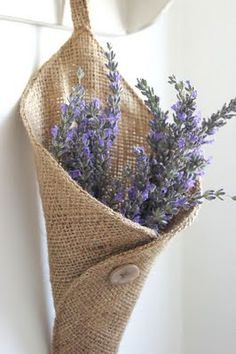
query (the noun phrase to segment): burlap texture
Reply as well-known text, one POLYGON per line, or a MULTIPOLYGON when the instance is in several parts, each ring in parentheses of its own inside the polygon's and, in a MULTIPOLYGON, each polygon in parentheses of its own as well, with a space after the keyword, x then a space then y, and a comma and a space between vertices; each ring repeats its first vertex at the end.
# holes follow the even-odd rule
MULTIPOLYGON (((51 59, 41 67, 28 84, 21 99, 21 115, 33 147, 47 231, 50 273, 56 316, 53 334, 52 352, 56 354, 110 354, 117 353, 122 335, 154 259, 171 237, 191 223, 196 213, 197 209, 178 215, 165 232, 157 238, 152 230, 132 222, 113 211, 92 197, 75 183, 56 161, 48 151, 50 144, 50 127, 60 119, 60 103, 64 102, 76 80, 76 68, 81 65, 86 74, 83 83, 86 89, 88 98, 96 96, 103 100, 107 98, 108 88, 103 51, 91 33, 88 13, 85 0, 71 0, 72 16, 74 23, 74 31, 71 37, 51 59), (124 285, 112 285, 109 280, 109 273, 120 264, 136 264, 141 272, 139 277, 132 282, 124 285)), ((119 136, 113 151, 113 162, 114 174, 119 173, 126 162, 133 162, 132 147, 145 144, 150 114, 143 103, 125 81, 123 81, 122 110, 122 118, 119 129, 119 136)))

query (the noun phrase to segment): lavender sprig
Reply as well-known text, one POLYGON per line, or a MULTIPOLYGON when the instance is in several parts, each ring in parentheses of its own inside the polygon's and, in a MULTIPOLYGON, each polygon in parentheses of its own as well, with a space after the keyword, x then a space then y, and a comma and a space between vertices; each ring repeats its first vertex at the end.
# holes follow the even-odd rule
MULTIPOLYGON (((158 231, 166 226, 174 216, 182 209, 188 209, 198 204, 201 204, 203 199, 212 200, 217 198, 221 200, 225 192, 221 189, 218 191, 211 190, 201 194, 191 192, 196 184, 198 177, 204 174, 205 168, 209 164, 209 160, 204 157, 202 146, 210 141, 206 139, 212 131, 204 129, 205 125, 205 120, 201 123, 201 117, 197 109, 196 104, 197 92, 189 81, 183 82, 184 81, 177 82, 175 76, 171 76, 168 83, 172 84, 177 92, 177 97, 178 101, 172 106, 173 113, 173 122, 168 121, 168 112, 161 111, 159 98, 155 96, 153 88, 150 88, 145 80, 138 80, 137 86, 147 99, 145 102, 153 117, 150 123, 150 131, 148 140, 151 150, 149 161, 150 170, 149 181, 156 185, 145 204, 144 214, 142 217, 145 225, 151 226, 158 231)), ((223 110, 219 111, 217 114, 218 119, 211 119, 211 121, 217 122, 231 118, 234 114, 228 115, 234 109, 234 99, 229 106, 225 105, 223 110), (223 118, 220 118, 222 112, 223 118)))
POLYGON ((236 98, 230 101, 229 104, 224 104, 222 108, 215 113, 211 115, 209 119, 204 119, 202 125, 202 133, 204 136, 213 135, 218 129, 226 124, 228 120, 229 120, 235 116, 236 110, 236 98))
POLYGON ((150 172, 149 157, 145 152, 143 148, 135 147, 134 151, 136 158, 136 163, 135 174, 130 176, 130 184, 126 192, 126 197, 121 205, 124 215, 128 218, 132 220, 141 224, 145 224, 145 220, 143 218, 143 210, 144 204, 148 199, 150 194, 155 187, 155 185, 149 181, 150 172))
POLYGON ((106 52, 107 63, 110 94, 107 101, 107 105, 103 106, 102 102, 98 99, 94 98, 90 101, 85 101, 85 90, 81 83, 84 76, 83 68, 79 68, 77 73, 78 83, 73 89, 68 99, 68 104, 61 105, 61 119, 60 123, 54 126, 51 131, 52 135, 52 152, 62 166, 67 170, 71 177, 77 181, 81 186, 94 196, 101 199, 107 188, 107 179, 110 173, 110 151, 112 147, 118 131, 118 121, 121 115, 120 110, 121 79, 117 69, 117 64, 114 60, 115 56, 109 44, 107 54, 106 52))

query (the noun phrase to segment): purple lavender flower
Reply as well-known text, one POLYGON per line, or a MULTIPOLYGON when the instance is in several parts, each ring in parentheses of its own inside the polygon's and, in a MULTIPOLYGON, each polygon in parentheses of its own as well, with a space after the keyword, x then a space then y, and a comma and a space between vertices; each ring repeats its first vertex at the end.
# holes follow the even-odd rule
POLYGON ((82 150, 82 152, 85 157, 90 159, 92 156, 92 154, 89 147, 88 146, 84 146, 82 150))
POLYGON ((176 178, 177 176, 178 181, 181 181, 184 175, 184 172, 182 171, 177 171, 176 178))
POLYGON ((162 139, 164 137, 164 133, 162 132, 151 132, 150 135, 151 139, 158 141, 162 139))
POLYGON ((98 98, 94 98, 92 101, 92 105, 93 105, 95 109, 100 110, 101 106, 101 102, 98 98))
POLYGON ((128 196, 130 200, 134 200, 136 199, 138 190, 136 186, 131 186, 128 191, 128 196))
POLYGON ((181 103, 182 102, 178 101, 170 107, 176 112, 178 112, 181 108, 181 103))
POLYGON ((186 143, 184 138, 179 138, 178 141, 178 145, 180 149, 183 149, 184 148, 186 143))
POLYGON ((124 197, 124 193, 120 191, 120 193, 119 191, 116 195, 115 193, 114 200, 117 202, 122 202, 123 201, 125 196, 124 197))
POLYGON ((56 125, 51 128, 51 133, 53 138, 56 139, 56 137, 57 137, 60 130, 58 126, 59 125, 56 125))
POLYGON ((138 214, 136 214, 133 218, 132 220, 137 223, 140 223, 141 219, 140 215, 138 214))
POLYGON ((108 128, 104 129, 104 134, 105 138, 111 138, 113 135, 113 129, 111 128, 108 128))
POLYGON ((115 71, 112 73, 113 81, 117 83, 121 81, 121 76, 118 71, 115 71))
POLYGON ((147 200, 149 197, 149 192, 148 188, 146 189, 144 189, 144 190, 141 194, 143 201, 143 202, 147 200))
POLYGON ((191 94, 191 97, 194 99, 198 98, 197 97, 197 91, 195 90, 193 90, 191 94))
POLYGON ((70 170, 69 173, 71 177, 71 178, 76 179, 80 177, 81 177, 81 172, 77 169, 75 170, 70 170))
POLYGON ((62 103, 60 107, 61 112, 63 116, 65 116, 67 112, 68 108, 68 105, 64 103, 62 103))
POLYGON ((187 133, 188 141, 189 139, 190 143, 194 144, 198 142, 199 141, 199 137, 193 133, 191 132, 189 133, 187 133))
POLYGON ((105 139, 99 138, 98 142, 101 147, 104 147, 105 145, 105 141, 103 140, 105 139))
POLYGON ((190 178, 189 179, 188 178, 184 184, 185 188, 188 190, 194 187, 196 182, 194 179, 190 178))
POLYGON ((208 134, 209 136, 214 135, 215 135, 218 130, 218 128, 217 127, 213 127, 215 128, 209 129, 208 134))
POLYGON ((89 144, 90 135, 87 131, 87 133, 84 133, 81 138, 83 145, 86 146, 89 144))
POLYGON ((199 111, 197 112, 196 113, 193 118, 193 121, 196 126, 200 123, 202 119, 201 114, 201 112, 199 111))
POLYGON ((187 114, 184 112, 177 112, 177 118, 181 121, 183 122, 186 121, 187 117, 187 114))
MULTIPOLYGON (((111 112, 108 112, 107 117, 106 117, 110 124, 112 124, 112 125, 116 123, 117 119, 117 115, 111 112)), ((111 132, 111 129, 110 130, 111 132)))
POLYGON ((179 207, 177 208, 182 207, 183 207, 185 206, 187 202, 187 198, 185 197, 181 197, 179 198, 174 201, 174 206, 179 207))
POLYGON ((75 133, 74 129, 70 129, 68 132, 67 130, 65 142, 67 143, 71 141, 73 138, 75 133))

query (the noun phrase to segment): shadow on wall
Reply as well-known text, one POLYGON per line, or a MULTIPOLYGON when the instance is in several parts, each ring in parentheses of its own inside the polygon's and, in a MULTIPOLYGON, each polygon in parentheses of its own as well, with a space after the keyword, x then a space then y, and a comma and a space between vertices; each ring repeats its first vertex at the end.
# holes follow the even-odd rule
POLYGON ((51 308, 48 283, 47 269, 43 269, 46 257, 46 238, 42 241, 41 234, 45 233, 43 223, 39 223, 41 213, 39 201, 37 197, 37 188, 33 165, 31 149, 18 113, 18 106, 15 106, 5 121, 0 126, 0 163, 2 167, 0 177, 1 212, 0 235, 0 266, 1 270, 0 319, 0 332, 4 335, 5 353, 15 353, 17 342, 18 354, 44 354, 49 353, 50 334, 48 313, 51 308), (14 337, 15 343, 11 343, 14 337))

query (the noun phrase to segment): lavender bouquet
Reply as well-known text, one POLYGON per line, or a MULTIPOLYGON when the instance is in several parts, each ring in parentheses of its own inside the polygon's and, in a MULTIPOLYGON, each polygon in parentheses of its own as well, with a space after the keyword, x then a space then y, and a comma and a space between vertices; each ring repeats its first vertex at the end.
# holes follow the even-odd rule
MULTIPOLYGON (((112 160, 111 153, 116 137, 119 132, 119 121, 121 117, 120 103, 122 90, 120 77, 115 59, 115 55, 109 43, 106 54, 109 86, 110 93, 105 103, 96 98, 89 101, 85 99, 85 89, 82 84, 84 73, 80 67, 77 72, 78 82, 68 98, 68 102, 61 105, 61 121, 51 129, 52 138, 51 151, 61 165, 79 185, 100 201, 135 222, 153 229, 158 233, 168 225, 174 216, 182 210, 187 210, 201 203, 205 200, 224 199, 225 193, 223 189, 206 191, 201 194, 195 187, 198 179, 203 175, 211 160, 204 156, 203 149, 204 145, 212 143, 216 132, 236 114, 236 98, 232 100, 207 119, 201 117, 196 104, 197 92, 190 82, 177 81, 174 75, 169 77, 169 83, 174 86, 177 94, 177 102, 172 105, 171 112, 164 112, 160 106, 160 99, 144 79, 138 79, 137 86, 145 98, 145 103, 150 112, 150 129, 147 138, 147 150, 141 146, 134 146, 135 166, 128 165, 124 166, 122 175, 115 177, 112 173, 112 160)), ((236 197, 230 197, 235 201, 236 197)))
POLYGON ((119 74, 114 52, 109 44, 105 56, 105 64, 101 53, 102 49, 92 34, 86 0, 71 0, 72 17, 74 24, 73 35, 32 78, 26 88, 21 100, 21 115, 29 136, 34 152, 47 233, 50 275, 56 316, 54 321, 52 352, 56 354, 69 353, 117 354, 123 332, 142 289, 148 274, 157 256, 176 233, 190 225, 197 213, 197 206, 205 200, 224 199, 225 195, 223 189, 200 192, 199 181, 210 161, 203 154, 204 146, 212 141, 216 131, 236 114, 236 99, 232 101, 207 119, 202 119, 196 107, 197 92, 189 82, 177 81, 173 75, 169 81, 176 91, 177 99, 169 112, 162 111, 158 97, 145 80, 138 80, 137 87, 145 97, 145 103, 141 102, 119 74), (77 72, 78 80, 65 103, 64 93, 72 78, 65 75, 76 64, 86 68, 86 77, 80 67, 77 72), (64 102, 61 107, 61 117, 58 121, 58 111, 53 104, 59 101, 64 102), (96 87, 95 97, 91 96, 96 87), (50 126, 51 136, 47 133, 50 126), (122 151, 119 157, 116 151, 122 151), (52 128, 52 122, 57 122, 52 128))

